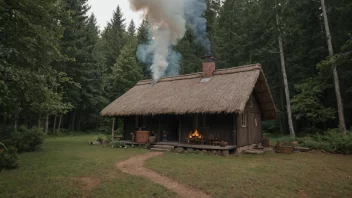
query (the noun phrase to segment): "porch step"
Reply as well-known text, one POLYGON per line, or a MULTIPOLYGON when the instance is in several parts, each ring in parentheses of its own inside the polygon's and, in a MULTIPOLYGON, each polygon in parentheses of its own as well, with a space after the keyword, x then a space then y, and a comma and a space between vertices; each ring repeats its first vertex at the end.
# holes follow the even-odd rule
POLYGON ((257 155, 266 153, 267 152, 263 150, 251 149, 247 149, 249 150, 244 150, 243 153, 246 154, 252 154, 257 155))
POLYGON ((265 147, 262 149, 266 152, 264 153, 274 153, 274 149, 270 147, 265 147))
POLYGON ((174 149, 174 146, 168 145, 154 145, 153 148, 163 149, 170 150, 174 149))
POLYGON ((297 151, 303 152, 307 152, 311 150, 310 148, 302 147, 295 146, 294 149, 297 151))
POLYGON ((160 152, 169 152, 170 150, 169 149, 155 148, 151 148, 151 151, 160 152))
POLYGON ((153 145, 154 146, 150 149, 153 151, 164 152, 172 151, 170 150, 174 149, 174 146, 166 145, 153 145))

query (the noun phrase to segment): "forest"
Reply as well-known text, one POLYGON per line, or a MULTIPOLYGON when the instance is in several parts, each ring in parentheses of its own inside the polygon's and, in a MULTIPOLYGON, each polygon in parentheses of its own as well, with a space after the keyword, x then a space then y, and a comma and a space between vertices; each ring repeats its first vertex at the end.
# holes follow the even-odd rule
MULTIPOLYGON (((20 129, 36 127, 42 128, 48 134, 71 132, 110 132, 112 119, 98 116, 101 110, 136 84, 139 80, 151 78, 149 66, 137 59, 136 52, 138 45, 148 42, 148 23, 145 19, 138 28, 133 21, 125 21, 124 11, 117 7, 106 27, 101 32, 94 15, 88 15, 90 8, 87 0, 0 0, 0 137, 20 129)), ((207 33, 210 39, 212 55, 216 58, 217 69, 260 63, 266 75, 277 108, 278 116, 276 120, 263 122, 265 133, 276 133, 289 134, 291 130, 287 108, 292 110, 292 127, 296 134, 308 134, 335 128, 352 130, 352 0, 325 0, 326 14, 328 21, 324 21, 324 17, 321 0, 206 0, 207 8, 204 15, 207 21, 207 33), (285 82, 281 64, 285 64, 289 96, 287 101, 285 90, 285 82), (341 109, 338 108, 337 92, 341 99, 341 109), (339 94, 336 90, 336 76, 339 83, 339 94), (326 24, 329 28, 331 36, 326 35, 326 24), (331 40, 330 50, 328 40, 331 40)), ((179 75, 201 71, 201 59, 205 54, 204 49, 198 45, 191 32, 187 29, 185 37, 172 47, 181 55, 179 75)))

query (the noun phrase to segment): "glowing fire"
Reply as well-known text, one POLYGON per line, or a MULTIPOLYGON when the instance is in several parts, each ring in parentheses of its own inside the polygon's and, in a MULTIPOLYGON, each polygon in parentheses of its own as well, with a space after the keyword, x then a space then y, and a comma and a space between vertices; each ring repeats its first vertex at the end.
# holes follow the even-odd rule
POLYGON ((195 138, 202 139, 202 135, 199 134, 198 130, 196 130, 192 133, 191 131, 189 135, 190 140, 191 138, 195 138))

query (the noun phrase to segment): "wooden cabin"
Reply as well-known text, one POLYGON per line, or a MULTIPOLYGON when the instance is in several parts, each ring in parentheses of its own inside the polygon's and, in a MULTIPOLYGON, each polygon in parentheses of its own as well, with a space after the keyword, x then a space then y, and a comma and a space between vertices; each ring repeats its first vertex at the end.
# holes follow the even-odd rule
POLYGON ((150 131, 156 134, 158 142, 164 142, 190 144, 200 144, 207 145, 214 144, 214 140, 222 141, 235 147, 240 147, 261 142, 262 133, 262 121, 276 118, 276 109, 264 74, 260 64, 259 64, 215 70, 215 61, 210 57, 203 62, 203 71, 198 73, 163 78, 156 84, 152 85, 152 80, 143 80, 123 95, 106 107, 101 113, 102 116, 123 118, 124 124, 124 138, 128 140, 132 139, 131 134, 139 130, 150 131), (167 139, 163 138, 165 133, 167 133, 167 139))

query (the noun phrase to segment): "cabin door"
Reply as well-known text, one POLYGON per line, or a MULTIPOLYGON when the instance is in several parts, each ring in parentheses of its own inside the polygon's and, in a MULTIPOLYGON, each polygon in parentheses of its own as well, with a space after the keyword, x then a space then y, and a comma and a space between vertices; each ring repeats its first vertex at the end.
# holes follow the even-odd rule
POLYGON ((255 115, 254 120, 254 126, 256 138, 256 142, 258 143, 261 142, 262 134, 261 128, 262 130, 261 123, 261 115, 259 114, 253 114, 255 115))
POLYGON ((260 142, 261 138, 261 130, 260 114, 253 113, 249 113, 248 120, 248 136, 249 144, 256 144, 260 142))

